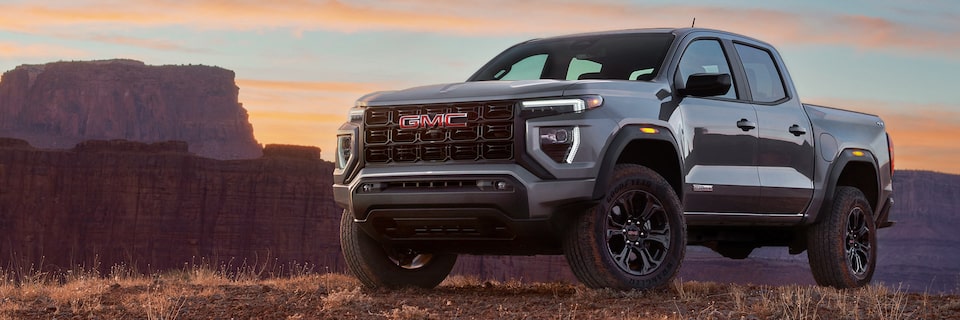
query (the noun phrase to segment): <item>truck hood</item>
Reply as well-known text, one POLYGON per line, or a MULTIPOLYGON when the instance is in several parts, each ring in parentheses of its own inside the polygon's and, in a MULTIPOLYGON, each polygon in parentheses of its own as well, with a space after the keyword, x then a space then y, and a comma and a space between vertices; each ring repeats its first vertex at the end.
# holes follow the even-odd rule
POLYGON ((374 107, 378 106, 418 104, 447 103, 477 101, 504 100, 556 97, 567 95, 597 94, 630 92, 634 94, 649 93, 651 97, 663 85, 649 82, 635 81, 583 80, 572 81, 552 80, 523 80, 521 81, 483 81, 441 84, 417 87, 396 91, 384 91, 372 93, 362 97, 357 101, 359 105, 374 107))

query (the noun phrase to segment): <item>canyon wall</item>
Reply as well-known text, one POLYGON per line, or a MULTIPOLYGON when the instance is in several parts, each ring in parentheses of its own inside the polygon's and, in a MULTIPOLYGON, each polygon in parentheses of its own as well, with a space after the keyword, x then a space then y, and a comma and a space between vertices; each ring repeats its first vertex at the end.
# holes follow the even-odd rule
POLYGON ((341 212, 334 205, 330 186, 332 164, 321 160, 319 148, 267 145, 262 158, 245 160, 218 160, 199 157, 189 153, 186 142, 172 141, 149 144, 119 140, 83 142, 70 150, 37 150, 21 139, 0 139, 0 262, 0 267, 20 269, 25 265, 68 267, 80 265, 91 267, 98 263, 106 267, 120 263, 137 266, 139 270, 162 270, 202 261, 232 261, 238 265, 245 261, 250 265, 272 261, 295 262, 329 266, 340 266, 340 257, 329 252, 338 252, 336 216, 341 212))
MULTIPOLYGON (((292 263, 308 263, 319 271, 344 272, 338 237, 340 209, 333 202, 331 189, 333 164, 320 159, 320 150, 313 147, 267 145, 261 158, 244 160, 216 160, 191 155, 185 142, 170 141, 150 144, 126 141, 87 141, 69 150, 39 150, 20 139, 0 139, 0 268, 15 269, 30 265, 56 269, 97 265, 106 268, 119 263, 135 266, 143 272, 171 269, 203 261, 212 264, 287 266, 292 263)), ((902 171, 895 174, 896 205, 891 214, 897 225, 880 231, 879 262, 875 280, 897 286, 900 282, 913 291, 948 291, 960 288, 960 234, 953 229, 960 223, 960 176, 918 171, 902 171)), ((804 254, 792 256, 783 248, 760 248, 746 260, 728 260, 702 247, 690 247, 680 275, 685 280, 770 284, 813 284, 804 254)), ((483 279, 576 282, 562 256, 507 257, 487 256, 462 256, 453 272, 483 279)))
POLYGON ((145 142, 176 140, 187 142, 191 152, 206 157, 220 159, 243 159, 259 157, 261 148, 255 139, 246 111, 238 101, 239 90, 234 81, 234 72, 223 68, 197 65, 182 66, 150 66, 138 61, 117 59, 112 60, 46 63, 42 65, 23 65, 4 73, 0 79, 0 137, 11 137, 23 139, 40 148, 68 149, 82 141, 94 139, 110 140, 117 139, 145 142))

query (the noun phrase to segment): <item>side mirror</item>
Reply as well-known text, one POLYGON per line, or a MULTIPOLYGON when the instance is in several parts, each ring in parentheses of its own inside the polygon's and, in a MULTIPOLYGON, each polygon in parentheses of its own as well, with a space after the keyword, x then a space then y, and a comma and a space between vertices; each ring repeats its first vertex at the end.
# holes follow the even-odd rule
POLYGON ((722 95, 726 94, 729 90, 731 86, 731 78, 729 74, 703 73, 697 73, 689 76, 686 82, 686 87, 678 89, 678 93, 682 96, 687 96, 704 97, 722 95))

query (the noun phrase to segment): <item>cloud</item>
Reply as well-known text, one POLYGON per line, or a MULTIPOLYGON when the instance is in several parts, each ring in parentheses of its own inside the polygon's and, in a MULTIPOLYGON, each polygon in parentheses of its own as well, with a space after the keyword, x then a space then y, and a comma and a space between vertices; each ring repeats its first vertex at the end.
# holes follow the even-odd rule
POLYGON ((362 94, 380 90, 384 85, 368 83, 350 82, 327 82, 305 81, 286 81, 253 79, 237 79, 236 81, 240 87, 245 89, 264 90, 296 91, 317 92, 332 92, 341 93, 362 94))
POLYGON ((537 0, 523 1, 459 1, 413 0, 385 2, 293 1, 224 1, 216 0, 192 1, 145 0, 117 5, 114 1, 81 0, 69 5, 54 6, 28 2, 0 4, 0 30, 14 30, 22 32, 40 32, 61 27, 80 27, 81 31, 114 29, 119 26, 142 27, 185 26, 189 28, 217 30, 260 30, 287 29, 297 33, 320 30, 342 32, 383 31, 402 31, 474 36, 505 35, 537 36, 596 30, 644 27, 685 27, 696 16, 699 26, 728 30, 746 34, 778 44, 826 44, 868 49, 886 49, 916 53, 929 53, 933 51, 952 56, 960 47, 960 37, 954 36, 956 29, 940 26, 914 25, 879 17, 833 14, 816 11, 790 11, 706 5, 652 5, 605 1, 599 2, 537 0))
MULTIPOLYGON (((95 35, 87 36, 86 39, 98 42, 139 47, 165 51, 175 51, 191 53, 200 53, 209 52, 212 50, 206 49, 201 49, 188 47, 173 41, 158 39, 151 39, 118 35, 96 34, 95 35)), ((72 36, 62 36, 68 38, 72 36)))
POLYGON ((0 42, 0 58, 36 58, 59 59, 75 59, 79 57, 83 57, 88 56, 88 53, 82 50, 55 45, 37 44, 26 45, 22 44, 6 42, 0 42))

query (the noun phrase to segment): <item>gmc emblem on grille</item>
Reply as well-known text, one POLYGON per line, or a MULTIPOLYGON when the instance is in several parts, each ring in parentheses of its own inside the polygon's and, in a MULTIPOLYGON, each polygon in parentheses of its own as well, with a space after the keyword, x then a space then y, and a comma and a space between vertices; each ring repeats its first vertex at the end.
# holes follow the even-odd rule
POLYGON ((446 114, 436 114, 431 117, 430 115, 406 115, 399 118, 399 125, 401 129, 433 128, 462 127, 467 127, 467 113, 448 113, 446 114))

